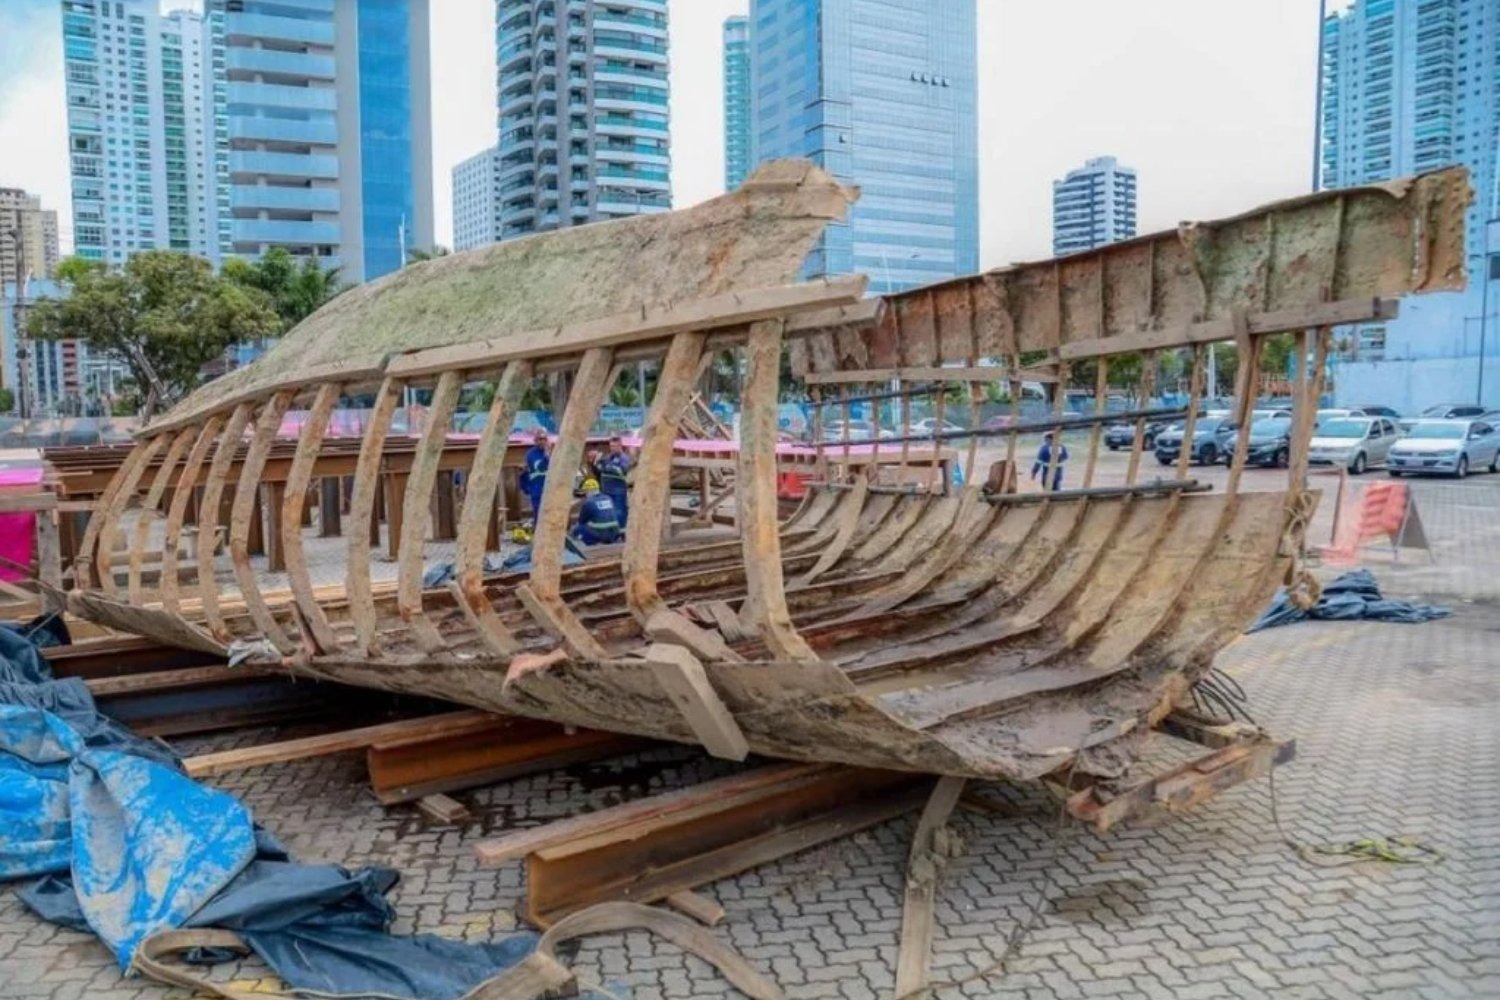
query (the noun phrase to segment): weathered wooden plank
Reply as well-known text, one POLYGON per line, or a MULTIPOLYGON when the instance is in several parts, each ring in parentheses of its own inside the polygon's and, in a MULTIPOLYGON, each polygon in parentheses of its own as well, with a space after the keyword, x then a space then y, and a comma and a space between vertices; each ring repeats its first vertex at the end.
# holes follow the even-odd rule
POLYGON ((219 611, 218 586, 214 571, 214 553, 218 541, 217 534, 222 495, 229 470, 253 412, 252 404, 242 403, 235 408, 219 437, 199 508, 198 531, 196 550, 200 604, 207 628, 218 641, 225 641, 229 637, 223 618, 219 611))
POLYGON ((399 536, 397 606, 401 619, 410 629, 419 646, 429 653, 444 651, 446 643, 425 612, 422 601, 424 552, 428 523, 427 511, 438 471, 438 463, 463 383, 463 376, 455 369, 441 374, 434 389, 426 417, 427 422, 406 485, 404 500, 405 518, 399 536))
POLYGON ((520 648, 516 639, 494 611, 483 590, 483 562, 511 428, 521 400, 533 373, 530 362, 522 360, 508 364, 500 376, 466 485, 464 504, 460 516, 455 557, 456 577, 453 587, 460 607, 486 646, 497 655, 512 655, 520 648))
POLYGON ((782 324, 769 321, 753 325, 746 347, 746 371, 743 399, 738 475, 738 499, 746 575, 746 601, 740 615, 746 624, 758 629, 769 650, 781 660, 815 661, 818 657, 796 631, 787 607, 781 555, 776 488, 777 401, 782 324))
POLYGON ((609 387, 608 377, 613 367, 609 348, 595 348, 585 354, 574 379, 549 466, 532 546, 532 568, 528 583, 517 588, 517 596, 544 627, 558 636, 574 656, 602 660, 608 655, 562 600, 560 589, 562 562, 572 503, 574 473, 582 466, 588 429, 593 425, 609 387))
POLYGON ((348 537, 348 576, 347 587, 350 619, 354 625, 357 647, 365 656, 379 656, 376 634, 376 614, 371 585, 370 566, 371 536, 376 495, 383 484, 379 471, 382 453, 392 418, 405 386, 398 380, 388 377, 380 386, 361 445, 350 508, 350 527, 348 537))
POLYGON ((258 577, 250 562, 249 539, 252 522, 258 520, 257 499, 261 488, 260 473, 285 414, 295 394, 295 390, 281 390, 274 394, 261 411, 251 443, 243 464, 231 510, 230 549, 235 575, 240 587, 242 599, 252 619, 265 637, 270 640, 283 655, 291 655, 297 648, 285 631, 272 615, 261 593, 258 577))
POLYGON ((185 773, 191 777, 204 777, 250 768, 364 749, 386 741, 424 736, 451 736, 465 731, 474 732, 490 727, 496 716, 473 709, 352 729, 345 731, 187 757, 182 762, 185 773))
POLYGON ((340 643, 321 604, 317 601, 305 556, 302 535, 302 515, 305 508, 314 465, 334 408, 342 392, 341 384, 329 382, 320 387, 303 426, 285 488, 280 526, 282 555, 294 601, 308 632, 304 639, 316 652, 327 654, 337 651, 340 643))
POLYGON ((743 760, 749 752, 748 744, 736 721, 711 686, 702 662, 690 651, 680 646, 657 642, 648 647, 645 653, 655 679, 682 714, 700 743, 714 756, 732 760, 743 760))

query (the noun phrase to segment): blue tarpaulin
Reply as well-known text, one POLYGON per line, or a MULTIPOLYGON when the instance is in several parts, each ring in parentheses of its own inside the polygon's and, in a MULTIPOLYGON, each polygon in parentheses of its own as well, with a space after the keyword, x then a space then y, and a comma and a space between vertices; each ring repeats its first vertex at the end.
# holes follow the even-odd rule
POLYGON ((1452 612, 1447 608, 1384 598, 1374 577, 1368 570, 1358 570, 1343 574, 1324 586, 1318 601, 1311 609, 1304 610, 1291 605, 1284 587, 1278 591, 1270 606, 1247 631, 1252 632, 1271 627, 1289 624, 1307 619, 1326 620, 1372 620, 1403 623, 1419 623, 1449 616, 1452 612))
POLYGON ((390 869, 370 867, 351 872, 338 866, 295 864, 233 796, 197 784, 182 773, 173 754, 100 716, 81 680, 52 680, 47 664, 23 636, 0 629, 0 881, 43 876, 20 892, 22 900, 44 919, 98 935, 127 969, 140 944, 159 930, 182 927, 233 929, 293 990, 331 996, 454 1000, 533 952, 537 936, 523 932, 491 944, 469 944, 426 935, 400 937, 387 934, 394 914, 385 896, 400 876, 390 869))

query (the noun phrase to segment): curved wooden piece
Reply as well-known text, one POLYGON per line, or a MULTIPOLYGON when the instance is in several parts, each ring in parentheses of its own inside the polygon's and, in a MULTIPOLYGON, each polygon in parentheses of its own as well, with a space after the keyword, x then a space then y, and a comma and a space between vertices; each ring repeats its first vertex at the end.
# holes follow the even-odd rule
POLYGON ((742 405, 741 438, 737 476, 747 594, 741 617, 745 625, 758 629, 765 644, 776 658, 791 661, 818 661, 818 656, 793 627, 786 601, 778 523, 776 489, 777 399, 783 324, 778 321, 764 321, 752 325, 746 345, 746 371, 742 405))
POLYGON ((578 367, 548 469, 532 547, 532 568, 528 584, 517 587, 517 596, 542 626, 562 640, 574 658, 603 659, 607 654, 562 599, 560 591, 562 563, 573 498, 573 476, 583 463, 587 435, 596 418, 609 387, 613 350, 598 347, 585 353, 578 367))
POLYGON ((142 599, 141 576, 144 557, 152 522, 152 513, 159 505, 172 474, 191 440, 196 436, 190 427, 176 434, 143 502, 135 527, 134 538, 130 546, 127 592, 131 603, 139 603, 142 599))
POLYGON ((109 500, 102 512, 102 529, 99 535, 97 561, 100 568, 100 589, 110 596, 119 597, 119 588, 115 579, 113 564, 113 554, 120 527, 120 519, 134 496, 144 473, 161 449, 173 436, 167 433, 157 434, 131 453, 132 460, 119 473, 120 487, 109 500))
POLYGON ((183 523, 187 508, 197 488, 198 479, 209 450, 215 445, 224 423, 224 418, 216 414, 208 418, 198 433, 198 437, 185 463, 172 496, 164 530, 160 587, 160 599, 164 609, 175 613, 179 607, 178 551, 183 523))
POLYGON ((658 567, 663 535, 668 523, 673 451, 679 423, 695 389, 691 374, 697 370, 705 341, 704 334, 693 332, 674 336, 658 377, 656 394, 644 426, 630 494, 630 526, 622 556, 627 602, 633 616, 643 624, 665 607, 658 592, 658 567))
POLYGON ((248 612, 263 635, 272 642, 284 656, 297 652, 297 647, 273 616, 263 598, 255 571, 250 562, 249 537, 252 520, 257 516, 256 503, 261 487, 261 473, 284 416, 297 391, 289 389, 276 392, 263 408, 257 420, 255 432, 245 458, 242 463, 231 509, 230 550, 235 574, 248 612))
POLYGON ((199 512, 199 531, 196 548, 199 593, 205 622, 213 636, 220 641, 228 640, 229 634, 219 609, 217 580, 214 571, 214 556, 222 495, 227 477, 252 414, 252 403, 241 403, 235 407, 219 438, 202 497, 199 512))
POLYGON ((305 557, 302 533, 302 517, 315 463, 333 411, 342 393, 342 385, 327 382, 319 389, 305 421, 288 475, 281 517, 281 544, 286 570, 294 600, 308 634, 303 637, 316 653, 328 654, 337 651, 339 643, 325 612, 317 600, 305 557))
POLYGON ((427 423, 408 477, 404 502, 405 516, 399 537, 397 606, 400 616, 422 648, 431 653, 442 652, 446 647, 444 639, 426 615, 422 604, 422 580, 425 542, 428 524, 427 513, 445 441, 464 379, 458 370, 443 373, 438 379, 427 414, 427 423))
POLYGON ((492 517, 512 425, 533 370, 530 361, 511 362, 501 374, 466 484, 464 503, 460 517, 455 560, 457 578, 455 586, 459 607, 465 611, 481 640, 494 654, 512 656, 520 647, 513 634, 496 613, 483 590, 483 566, 489 522, 492 517))
POLYGON ((388 376, 381 384, 361 446, 351 499, 348 539, 348 572, 347 589, 350 619, 354 624, 357 648, 364 655, 376 658, 380 655, 376 637, 376 615, 372 586, 370 556, 370 533, 376 494, 383 484, 380 472, 383 451, 393 415, 402 395, 403 382, 388 376))

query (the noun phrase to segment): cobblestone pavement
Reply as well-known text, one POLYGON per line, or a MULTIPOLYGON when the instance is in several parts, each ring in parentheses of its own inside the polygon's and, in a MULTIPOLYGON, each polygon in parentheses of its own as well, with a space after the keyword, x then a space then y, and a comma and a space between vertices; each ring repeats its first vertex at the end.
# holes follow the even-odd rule
MULTIPOLYGON (((1298 859, 1277 834, 1267 782, 1236 788, 1189 815, 1100 836, 1058 824, 1055 808, 1039 795, 992 785, 980 791, 1003 806, 999 813, 960 811, 953 822, 968 846, 940 882, 934 967, 940 997, 1445 998, 1500 996, 1500 689, 1499 476, 1461 483, 1421 482, 1415 488, 1438 561, 1375 559, 1380 580, 1396 595, 1428 595, 1455 607, 1454 618, 1419 626, 1312 622, 1244 637, 1218 663, 1247 689, 1254 715, 1273 732, 1298 739, 1299 757, 1279 772, 1276 793, 1285 836, 1304 845, 1407 833, 1444 852, 1439 864, 1402 866, 1365 862, 1321 868, 1298 859), (993 968, 1010 936, 1036 910, 1036 919, 1004 973, 993 968)), ((459 829, 435 824, 410 808, 381 809, 364 788, 359 759, 342 757, 265 768, 219 778, 303 859, 392 865, 405 875, 393 898, 402 918, 397 927, 481 940, 512 930, 523 883, 520 868, 479 869, 470 849, 482 837, 734 770, 685 750, 665 750, 605 764, 582 766, 460 794, 477 818, 459 829)), ((912 820, 907 818, 704 888, 729 911, 719 933, 796 997, 866 998, 890 996, 901 911, 902 875, 912 820)), ((63 1000, 186 996, 140 980, 123 980, 94 939, 43 925, 0 888, 0 997, 63 1000)), ((720 997, 729 989, 707 966, 641 933, 590 938, 575 957, 584 978, 632 988, 639 997, 720 997)), ((221 966, 214 976, 248 989, 267 986, 262 968, 221 966)))

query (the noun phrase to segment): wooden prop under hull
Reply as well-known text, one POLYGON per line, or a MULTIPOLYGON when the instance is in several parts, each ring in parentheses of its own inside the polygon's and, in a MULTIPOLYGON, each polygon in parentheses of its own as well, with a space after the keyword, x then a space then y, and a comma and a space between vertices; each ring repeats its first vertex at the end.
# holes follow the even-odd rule
MULTIPOLYGON (((408 269, 314 315, 260 363, 203 390, 146 432, 102 499, 83 541, 70 609, 95 621, 199 649, 253 641, 254 657, 304 676, 431 696, 593 728, 701 744, 726 757, 748 753, 954 775, 1032 779, 1060 771, 1118 778, 1150 731, 1283 582, 1306 585, 1298 560, 1316 496, 1305 488, 1306 452, 1334 324, 1390 316, 1389 296, 1462 287, 1466 174, 1453 169, 1386 186, 1327 193, 1043 264, 1024 265, 883 299, 861 300, 862 280, 787 285, 817 234, 854 196, 811 165, 783 162, 763 169, 740 192, 688 211, 543 236, 408 269), (779 521, 776 459, 779 376, 786 353, 820 414, 858 399, 900 397, 901 439, 874 445, 906 471, 912 449, 910 398, 931 396, 939 424, 951 387, 968 387, 971 419, 984 383, 1006 382, 1015 401, 1032 377, 1067 386, 1093 365, 1094 413, 1064 415, 1062 391, 1045 425, 1090 430, 1081 489, 1037 495, 950 488, 927 473, 896 488, 863 479, 816 486, 795 516, 779 521), (1210 343, 1231 340, 1239 354, 1235 419, 1248 419, 1264 339, 1283 330, 1300 337, 1290 466, 1285 491, 1241 492, 1247 445, 1241 436, 1222 492, 1191 481, 1186 450, 1167 480, 1139 480, 1154 364, 1141 365, 1135 439, 1123 487, 1093 485, 1112 358, 1182 348, 1193 358, 1184 436, 1192 442, 1210 343), (649 358, 660 365, 630 491, 630 530, 619 557, 563 566, 573 476, 548 475, 526 573, 488 576, 482 567, 509 430, 528 385, 555 372, 572 373, 552 466, 569 473, 582 462, 588 433, 622 366, 649 358), (407 387, 431 387, 428 427, 400 483, 407 512, 427 509, 451 417, 466 382, 492 384, 488 421, 467 467, 451 586, 424 590, 425 526, 414 516, 400 530, 394 579, 377 586, 369 557, 377 486, 392 415, 407 387), (674 438, 712 353, 739 352, 742 415, 734 478, 737 538, 667 540, 674 438), (353 477, 346 584, 327 592, 313 588, 302 547, 302 511, 336 400, 373 389, 376 401, 353 477), (290 593, 263 593, 246 545, 247 524, 274 434, 291 406, 308 406, 280 508, 290 593), (196 594, 180 594, 174 566, 189 496, 198 494, 196 594), (123 581, 102 565, 122 537, 131 550, 123 581), (147 588, 139 567, 158 550, 164 566, 158 589, 147 588), (212 544, 227 509, 228 558, 216 557, 212 544), (229 568, 239 586, 234 605, 214 577, 229 568), (471 312, 456 314, 443 289, 457 287, 471 312)), ((818 445, 819 468, 836 470, 847 441, 818 445)), ((1016 402, 1003 464, 1014 470, 1021 427, 1016 402)), ((976 482, 970 434, 966 482, 976 482)))

